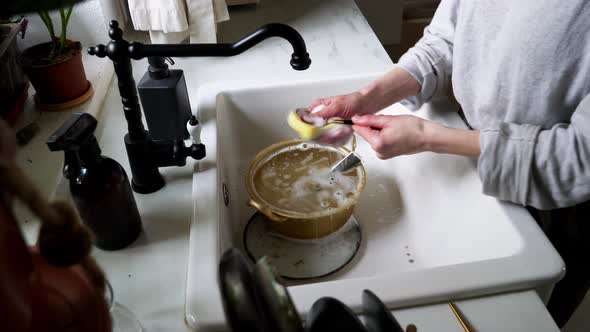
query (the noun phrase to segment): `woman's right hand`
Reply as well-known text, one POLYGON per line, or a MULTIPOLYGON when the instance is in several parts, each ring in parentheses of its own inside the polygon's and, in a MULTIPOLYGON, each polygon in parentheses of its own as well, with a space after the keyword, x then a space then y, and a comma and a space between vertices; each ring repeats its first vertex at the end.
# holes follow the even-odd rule
POLYGON ((320 105, 326 105, 322 110, 312 113, 312 115, 326 119, 337 117, 344 119, 350 119, 355 115, 367 115, 376 112, 369 104, 365 95, 358 91, 349 94, 329 97, 327 98, 319 99, 309 106, 309 109, 312 110, 320 105))
POLYGON ((355 115, 371 115, 407 97, 417 95, 421 88, 421 84, 407 71, 400 67, 396 68, 357 91, 349 94, 330 97, 315 101, 308 109, 312 110, 321 104, 327 106, 321 110, 311 114, 327 119, 335 117, 339 117, 345 119, 350 119, 355 115))

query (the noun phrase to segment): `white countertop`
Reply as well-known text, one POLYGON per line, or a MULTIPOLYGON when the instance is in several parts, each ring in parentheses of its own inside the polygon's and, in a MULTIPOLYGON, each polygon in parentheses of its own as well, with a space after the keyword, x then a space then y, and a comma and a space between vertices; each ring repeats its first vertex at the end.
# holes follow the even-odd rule
MULTIPOLYGON (((310 69, 302 72, 293 71, 289 65, 291 49, 285 41, 273 38, 238 56, 231 58, 208 58, 176 59, 175 67, 184 69, 192 105, 199 85, 209 82, 235 80, 302 79, 340 76, 385 71, 393 66, 391 61, 352 0, 297 1, 279 0, 263 1, 259 6, 240 8, 231 12, 231 20, 219 26, 220 42, 232 42, 264 23, 279 22, 290 24, 302 34, 307 44, 312 62, 310 69)), ((115 300, 131 309, 138 317, 146 331, 187 331, 184 321, 184 294, 186 281, 189 229, 192 212, 191 194, 193 162, 188 159, 187 166, 160 169, 167 183, 160 191, 147 195, 135 194, 145 230, 138 240, 128 248, 113 252, 94 250, 94 255, 107 274, 115 290, 115 300)), ((534 290, 459 301, 456 303, 478 331, 558 331, 534 290)), ((99 120, 97 134, 103 154, 118 160, 131 175, 123 141, 126 126, 115 77, 107 89, 99 120)), ((417 308, 395 310, 394 314, 402 324, 415 323, 420 331, 463 331, 446 304, 436 304, 417 308)), ((44 146, 28 148, 18 156, 22 165, 26 165, 32 157, 52 160, 48 168, 28 168, 48 188, 53 188, 60 170, 56 163, 63 154, 48 155, 44 146)), ((147 64, 146 60, 135 62, 134 71, 136 82, 144 74, 147 64)), ((33 238, 34 228, 29 222, 24 228, 28 239, 33 238)), ((41 134, 45 137, 59 124, 54 124, 41 134)), ((36 139, 32 144, 42 144, 43 140, 36 139)), ((110 66, 109 60, 100 59, 110 66)), ((43 189, 49 194, 53 189, 43 189)))

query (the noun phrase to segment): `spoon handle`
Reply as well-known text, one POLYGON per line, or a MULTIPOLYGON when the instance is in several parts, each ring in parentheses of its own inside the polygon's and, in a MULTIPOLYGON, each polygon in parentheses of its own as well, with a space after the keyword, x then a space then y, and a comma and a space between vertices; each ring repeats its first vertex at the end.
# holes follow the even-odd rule
POLYGON ((341 119, 343 120, 337 119, 339 120, 329 120, 328 123, 339 124, 352 125, 354 124, 352 120, 347 120, 341 119))

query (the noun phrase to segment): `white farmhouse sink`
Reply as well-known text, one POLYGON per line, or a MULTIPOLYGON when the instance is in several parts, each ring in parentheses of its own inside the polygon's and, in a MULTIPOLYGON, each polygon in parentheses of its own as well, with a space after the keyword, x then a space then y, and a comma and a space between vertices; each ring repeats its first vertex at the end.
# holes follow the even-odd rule
MULTIPOLYGON (((481 193, 481 183, 477 176, 474 161, 461 157, 429 153, 400 157, 385 161, 377 159, 366 143, 360 138, 357 152, 363 157, 367 175, 367 186, 354 214, 362 226, 363 242, 354 260, 335 275, 289 286, 289 290, 302 316, 321 295, 338 298, 357 311, 361 308, 361 291, 370 288, 391 308, 435 302, 525 288, 549 289, 563 274, 563 262, 524 208, 500 202, 481 193)), ((245 171, 256 153, 270 144, 297 136, 286 124, 287 110, 308 105, 316 98, 353 91, 372 80, 372 76, 323 81, 276 84, 232 84, 203 86, 199 91, 197 108, 203 127, 201 139, 207 147, 207 157, 196 164, 193 183, 194 215, 191 228, 186 298, 186 321, 192 329, 219 330, 224 328, 224 316, 217 281, 217 266, 221 254, 229 247, 243 248, 242 235, 246 223, 255 211, 246 204, 248 198, 244 183, 245 171), (228 205, 224 204, 224 186, 228 195, 228 205)), ((440 114, 422 110, 417 115, 457 125, 457 115, 450 112, 440 114)), ((389 114, 410 113, 398 103, 383 112, 389 114)))

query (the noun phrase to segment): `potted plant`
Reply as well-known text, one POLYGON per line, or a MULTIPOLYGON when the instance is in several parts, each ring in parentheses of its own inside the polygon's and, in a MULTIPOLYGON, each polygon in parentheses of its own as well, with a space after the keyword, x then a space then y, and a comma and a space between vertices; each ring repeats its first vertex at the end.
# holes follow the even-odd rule
POLYGON ((10 125, 14 125, 19 115, 24 110, 24 104, 28 96, 28 90, 29 84, 27 79, 21 68, 18 64, 18 58, 21 54, 16 41, 18 35, 24 36, 27 24, 27 20, 21 17, 12 17, 4 18, 0 17, 0 117, 5 119, 10 125))
POLYGON ((92 87, 85 74, 81 54, 82 48, 80 42, 67 39, 67 28, 73 9, 73 3, 59 10, 61 25, 61 31, 60 36, 56 36, 52 19, 49 14, 48 10, 39 10, 38 12, 49 33, 50 41, 35 45, 23 51, 20 62, 36 91, 35 101, 38 107, 44 110, 58 110, 68 108, 79 104, 87 100, 92 95, 92 87))

